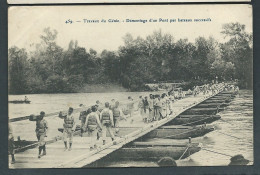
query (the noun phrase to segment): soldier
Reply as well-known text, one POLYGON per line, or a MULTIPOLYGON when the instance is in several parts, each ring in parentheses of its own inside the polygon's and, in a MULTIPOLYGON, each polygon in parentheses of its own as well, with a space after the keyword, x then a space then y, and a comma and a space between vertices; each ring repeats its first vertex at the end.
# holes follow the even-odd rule
POLYGON ((149 105, 149 116, 148 121, 151 122, 153 121, 154 117, 154 95, 150 94, 149 97, 150 97, 148 101, 149 105))
POLYGON ((111 129, 113 122, 114 124, 113 117, 113 113, 109 108, 110 106, 108 102, 105 103, 105 107, 102 111, 100 115, 102 125, 102 129, 103 145, 107 144, 105 142, 106 135, 106 131, 108 131, 112 139, 113 142, 114 138, 114 135, 112 131, 112 127, 111 129))
POLYGON ((26 97, 28 96, 25 96, 24 101, 28 101, 30 100, 26 97))
POLYGON ((173 104, 172 97, 170 97, 169 96, 168 100, 167 104, 168 103, 169 114, 170 116, 173 112, 173 104))
POLYGON ((149 104, 147 96, 146 95, 143 101, 144 107, 144 122, 148 123, 146 122, 148 122, 149 112, 149 104))
POLYGON ((73 113, 73 109, 71 106, 68 111, 68 114, 67 115, 63 115, 61 111, 59 114, 59 118, 64 119, 64 121, 63 128, 64 126, 63 135, 63 139, 65 147, 65 152, 68 149, 70 151, 72 148, 73 135, 75 128, 75 123, 73 113), (67 147, 67 139, 69 139, 69 149, 67 147))
POLYGON ((90 113, 91 113, 91 109, 90 108, 85 111, 80 112, 79 120, 81 121, 81 136, 82 136, 84 129, 85 124, 87 115, 90 113))
POLYGON ((162 116, 162 102, 160 96, 161 95, 157 95, 155 99, 154 104, 155 118, 156 121, 160 120, 162 116))
POLYGON ((130 116, 131 117, 132 117, 134 108, 134 103, 132 97, 129 96, 128 98, 127 109, 130 116))
POLYGON ((102 103, 98 100, 97 99, 95 106, 96 104, 97 110, 97 111, 101 112, 103 109, 104 108, 102 103))
POLYGON ((116 100, 114 108, 112 108, 113 116, 114 125, 115 129, 115 133, 118 134, 119 132, 119 127, 118 129, 119 125, 119 121, 122 114, 122 112, 119 108, 119 102, 117 101, 116 100))
POLYGON ((88 114, 86 118, 85 128, 87 132, 89 137, 90 137, 90 151, 91 151, 95 148, 97 148, 96 141, 97 143, 96 135, 97 137, 98 129, 98 125, 100 129, 101 127, 102 129, 102 126, 100 122, 99 117, 97 113, 97 109, 96 106, 92 106, 91 109, 91 113, 88 114))
POLYGON ((9 154, 11 155, 12 161, 11 159, 11 164, 14 164, 15 163, 14 150, 15 145, 14 142, 13 131, 10 124, 8 122, 8 131, 9 131, 8 135, 9 133, 8 138, 8 148, 9 154))
POLYGON ((144 116, 145 118, 144 113, 144 102, 142 101, 144 101, 142 96, 139 96, 138 109, 140 113, 140 115, 142 118, 144 122, 144 116))
POLYGON ((166 95, 164 92, 161 96, 161 109, 162 107, 161 113, 163 118, 167 116, 167 102, 166 95))
POLYGON ((45 146, 46 144, 45 137, 47 137, 48 125, 47 121, 44 119, 45 113, 46 112, 42 111, 39 116, 31 115, 29 119, 31 121, 36 121, 36 131, 35 129, 36 134, 39 144, 39 151, 38 158, 42 158, 40 157, 46 155, 46 146, 45 146), (43 150, 43 154, 41 155, 42 150, 43 150))
POLYGON ((112 110, 115 106, 115 101, 116 103, 115 99, 112 99, 110 105, 110 109, 112 110))

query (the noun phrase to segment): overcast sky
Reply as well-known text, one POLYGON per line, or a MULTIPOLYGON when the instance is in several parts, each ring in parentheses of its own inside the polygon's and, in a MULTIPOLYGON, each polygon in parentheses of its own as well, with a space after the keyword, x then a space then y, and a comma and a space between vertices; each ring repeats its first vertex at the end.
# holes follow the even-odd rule
POLYGON ((9 47, 16 45, 17 47, 32 48, 31 44, 41 42, 39 37, 43 32, 44 28, 49 27, 58 31, 57 44, 66 49, 70 40, 78 40, 79 46, 86 47, 87 49, 92 48, 99 52, 104 49, 111 50, 117 50, 119 46, 123 44, 122 37, 127 33, 131 33, 134 37, 139 36, 145 37, 150 34, 155 30, 161 29, 163 33, 169 33, 173 35, 176 40, 183 38, 188 38, 192 43, 199 36, 203 36, 207 37, 212 36, 222 42, 224 37, 220 33, 223 24, 233 22, 238 22, 246 25, 247 32, 252 32, 252 9, 250 5, 167 5, 157 6, 153 5, 145 6, 64 6, 52 7, 48 6, 36 7, 13 7, 9 8, 8 31, 9 43, 9 47), (154 23, 127 23, 122 21, 128 19, 160 19, 158 18, 169 19, 194 19, 201 18, 205 19, 210 18, 211 22, 196 22, 154 23), (83 19, 96 20, 107 19, 118 19, 122 23, 83 23, 83 19), (76 21, 82 21, 69 24, 64 22, 69 19, 76 21))

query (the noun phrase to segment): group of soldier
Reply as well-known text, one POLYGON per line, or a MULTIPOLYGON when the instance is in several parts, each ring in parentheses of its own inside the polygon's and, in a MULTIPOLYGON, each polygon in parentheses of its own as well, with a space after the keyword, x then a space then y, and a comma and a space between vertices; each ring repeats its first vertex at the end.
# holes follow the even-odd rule
MULTIPOLYGON (((171 115, 173 112, 173 103, 185 97, 185 94, 179 90, 178 93, 173 91, 171 92, 156 95, 150 94, 149 97, 145 96, 140 96, 137 105, 137 109, 136 109, 134 100, 129 96, 125 107, 114 99, 112 99, 110 103, 108 101, 103 105, 100 101, 96 101, 96 104, 82 111, 79 118, 81 122, 80 129, 77 130, 75 119, 75 113, 73 108, 71 106, 65 114, 62 112, 59 113, 58 117, 64 120, 62 133, 63 132, 64 149, 69 151, 72 149, 73 137, 74 136, 76 129, 81 135, 86 133, 89 138, 90 136, 90 150, 97 148, 97 142, 101 137, 104 145, 106 144, 106 136, 108 132, 113 142, 116 136, 119 132, 119 120, 126 120, 130 118, 133 124, 133 113, 138 110, 143 122, 147 123, 160 120, 166 117, 171 115)), ((48 123, 44 118, 45 112, 41 111, 39 116, 31 115, 29 119, 31 121, 36 121, 36 128, 35 132, 39 143, 39 148, 38 159, 47 154, 46 153, 46 144, 45 137, 47 137, 48 127, 48 123)), ((195 96, 200 92, 207 93, 210 91, 214 92, 217 88, 217 86, 205 85, 201 88, 195 87, 190 93, 195 96)), ((15 160, 12 152, 12 162, 16 161, 15 160)), ((83 104, 79 106, 84 107, 83 104)))

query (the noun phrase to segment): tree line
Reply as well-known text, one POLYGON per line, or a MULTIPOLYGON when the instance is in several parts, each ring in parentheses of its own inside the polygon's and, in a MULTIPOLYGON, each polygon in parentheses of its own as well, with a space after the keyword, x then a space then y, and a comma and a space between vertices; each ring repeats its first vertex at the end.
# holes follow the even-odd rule
POLYGON ((161 81, 166 81, 181 80, 189 82, 195 81, 208 82, 218 77, 219 81, 239 80, 241 88, 252 88, 253 57, 252 48, 252 34, 246 32, 245 25, 237 23, 229 23, 223 25, 222 34, 226 41, 221 43, 212 37, 207 38, 203 37, 197 37, 194 43, 190 42, 186 39, 175 40, 173 35, 166 33, 162 33, 161 30, 156 31, 144 38, 140 37, 134 38, 129 32, 123 37, 124 45, 120 46, 117 51, 112 51, 104 50, 100 53, 91 48, 79 46, 77 41, 70 41, 67 49, 64 49, 57 44, 56 40, 58 32, 49 28, 45 28, 41 37, 41 42, 35 45, 35 50, 30 52, 25 49, 14 46, 9 49, 8 69, 9 89, 9 94, 46 93, 62 93, 77 92, 87 84, 102 85, 109 83, 112 84, 118 84, 132 91, 144 90, 145 83, 149 83, 161 81))

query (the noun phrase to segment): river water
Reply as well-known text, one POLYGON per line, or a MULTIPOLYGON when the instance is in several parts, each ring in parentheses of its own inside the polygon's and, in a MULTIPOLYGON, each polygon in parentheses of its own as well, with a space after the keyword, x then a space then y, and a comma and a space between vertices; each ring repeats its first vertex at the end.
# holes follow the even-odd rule
MULTIPOLYGON (((253 161, 253 91, 245 90, 241 90, 239 93, 225 110, 219 113, 223 120, 214 121, 213 125, 215 126, 216 130, 203 137, 193 139, 194 143, 196 141, 203 143, 203 149, 199 152, 192 155, 188 158, 177 162, 178 166, 215 166, 228 165, 230 157, 228 155, 233 156, 241 153, 248 160, 253 161), (220 154, 209 152, 208 150, 220 153, 220 154)), ((113 98, 122 102, 126 102, 128 96, 131 96, 137 100, 139 95, 148 95, 150 92, 121 92, 119 93, 88 93, 66 94, 38 94, 26 95, 31 100, 31 104, 9 104, 9 118, 13 118, 30 115, 31 114, 39 114, 40 111, 44 111, 47 113, 55 112, 65 110, 70 106, 77 108, 81 104, 88 106, 95 104, 96 99, 102 102, 109 101, 113 98)), ((11 123, 12 129, 13 127, 15 137, 20 136, 22 140, 36 140, 34 129, 35 129, 35 122, 32 122, 28 121, 23 121, 11 123)), ((62 134, 57 131, 57 127, 62 127, 63 121, 56 117, 46 117, 50 130, 48 136, 49 139, 62 134)), ((139 167, 154 166, 158 165, 154 162, 140 162, 129 161, 125 162, 112 162, 110 166, 124 167, 127 166, 139 167)), ((8 100, 23 100, 24 95, 10 95, 8 100)))

